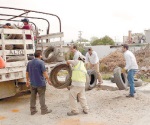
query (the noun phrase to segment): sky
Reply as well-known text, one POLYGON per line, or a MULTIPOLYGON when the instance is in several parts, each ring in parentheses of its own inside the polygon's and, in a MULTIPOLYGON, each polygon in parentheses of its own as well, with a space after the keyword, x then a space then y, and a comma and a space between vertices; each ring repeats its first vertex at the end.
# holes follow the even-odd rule
MULTIPOLYGON (((39 11, 51 13, 58 15, 60 17, 62 24, 62 32, 64 32, 64 40, 65 42, 69 42, 73 40, 77 40, 79 35, 79 31, 82 31, 82 38, 90 40, 93 36, 100 38, 105 36, 106 35, 110 36, 116 42, 122 42, 123 40, 123 36, 127 36, 128 35, 128 31, 131 30, 133 34, 134 33, 144 33, 144 30, 149 29, 150 29, 150 16, 149 11, 150 13, 149 1, 147 0, 0 0, 0 6, 3 6, 19 8, 39 11)), ((49 18, 51 23, 51 28, 50 33, 59 32, 59 27, 57 18, 53 17, 49 18)), ((38 23, 40 29, 45 28, 46 26, 43 21, 39 22, 41 21, 33 20, 38 23)), ((48 18, 47 15, 43 17, 48 18)), ((0 10, 0 12, 2 11, 4 10, 0 10)), ((6 13, 10 13, 12 12, 8 12, 6 13)))

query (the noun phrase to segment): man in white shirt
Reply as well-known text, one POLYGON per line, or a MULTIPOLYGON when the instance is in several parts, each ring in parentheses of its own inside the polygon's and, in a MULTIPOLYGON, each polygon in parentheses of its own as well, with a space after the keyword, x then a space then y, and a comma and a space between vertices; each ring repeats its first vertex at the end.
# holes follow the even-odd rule
POLYGON ((93 50, 91 47, 87 50, 89 51, 86 53, 85 64, 86 62, 86 67, 88 67, 88 62, 90 65, 90 69, 92 69, 96 71, 97 73, 99 83, 97 84, 99 85, 103 83, 101 73, 100 75, 99 66, 99 59, 96 52, 94 51, 93 50))
POLYGON ((79 56, 82 55, 80 51, 77 50, 77 46, 75 45, 74 44, 72 48, 71 46, 71 51, 74 53, 73 60, 78 60, 79 56))
POLYGON ((133 53, 127 49, 129 48, 127 44, 123 44, 122 47, 122 51, 123 51, 126 64, 125 68, 123 69, 128 71, 127 72, 128 76, 127 76, 130 87, 130 94, 125 97, 134 97, 135 90, 134 85, 134 76, 136 72, 138 69, 138 67, 136 59, 133 53))

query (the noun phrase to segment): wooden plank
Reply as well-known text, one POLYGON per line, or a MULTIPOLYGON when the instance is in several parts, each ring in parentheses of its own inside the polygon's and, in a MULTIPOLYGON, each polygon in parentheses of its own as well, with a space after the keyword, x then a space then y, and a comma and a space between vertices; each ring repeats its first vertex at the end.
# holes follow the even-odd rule
MULTIPOLYGON (((24 71, 22 70, 26 70, 26 66, 20 66, 16 67, 7 67, 3 69, 0 69, 0 74, 10 73, 24 71)), ((17 63, 17 62, 16 61, 16 63, 17 63)))
POLYGON ((1 50, 2 54, 1 54, 3 57, 4 61, 6 61, 6 55, 4 49, 5 51, 5 44, 4 39, 5 41, 4 34, 4 29, 1 30, 1 34, 2 46, 2 52, 1 50))
MULTIPOLYGON (((23 41, 23 39, 18 40, 14 39, 6 39, 5 38, 4 43, 8 45, 12 45, 13 43, 13 45, 18 44, 24 44, 23 41)), ((32 44, 32 40, 27 40, 26 38, 26 44, 32 44)), ((0 40, 0 45, 2 45, 2 40, 0 40)))
MULTIPOLYGON (((24 30, 25 32, 25 34, 30 34, 30 30, 20 29, 4 29, 4 35, 5 34, 22 34, 23 32, 24 30)), ((3 29, 0 29, 0 33, 1 32, 3 29)))
MULTIPOLYGON (((4 51, 5 55, 20 55, 25 54, 25 53, 23 49, 19 49, 15 50, 6 50, 4 51)), ((26 54, 34 54, 34 50, 32 49, 28 49, 26 54)), ((0 49, 0 55, 4 54, 3 53, 2 49, 1 51, 0 49)))
MULTIPOLYGON (((20 67, 18 66, 22 67, 20 66, 26 66, 28 64, 24 61, 19 61, 15 62, 7 62, 6 64, 6 68, 11 67, 20 67)), ((4 69, 5 71, 5 68, 4 69)))
POLYGON ((64 36, 63 32, 59 32, 61 33, 54 33, 46 35, 42 35, 38 37, 37 36, 37 40, 46 39, 56 38, 63 37, 64 36))
POLYGON ((36 44, 36 47, 43 47, 41 46, 45 47, 52 46, 57 46, 64 45, 64 41, 54 41, 56 42, 44 43, 40 43, 36 44))

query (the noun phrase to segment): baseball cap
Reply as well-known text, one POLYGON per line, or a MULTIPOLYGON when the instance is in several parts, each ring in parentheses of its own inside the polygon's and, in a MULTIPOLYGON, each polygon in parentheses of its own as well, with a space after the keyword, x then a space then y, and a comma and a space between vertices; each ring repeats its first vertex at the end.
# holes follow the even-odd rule
POLYGON ((29 19, 25 18, 20 21, 24 22, 29 22, 29 19))

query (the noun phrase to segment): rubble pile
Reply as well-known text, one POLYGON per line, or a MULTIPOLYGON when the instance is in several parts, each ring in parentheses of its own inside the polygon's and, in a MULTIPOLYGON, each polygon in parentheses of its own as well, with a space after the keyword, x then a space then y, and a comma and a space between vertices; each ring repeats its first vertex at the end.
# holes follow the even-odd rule
POLYGON ((123 68, 125 65, 125 61, 123 55, 123 53, 118 50, 114 51, 116 52, 112 52, 112 53, 105 57, 101 60, 100 61, 100 71, 105 72, 111 72, 118 66, 123 68))
MULTIPOLYGON (((138 71, 137 76, 141 77, 150 78, 150 45, 145 46, 147 47, 140 47, 142 48, 138 50, 134 53, 136 57, 139 68, 139 73, 138 71)), ((122 52, 118 50, 116 50, 116 51, 103 58, 104 59, 100 60, 100 71, 103 72, 111 72, 118 66, 123 68, 125 66, 125 62, 124 57, 122 52)))
POLYGON ((135 54, 137 61, 137 62, 139 66, 140 71, 136 74, 140 77, 143 77, 150 78, 150 45, 148 44, 145 48, 141 48, 141 49, 136 51, 135 54))

